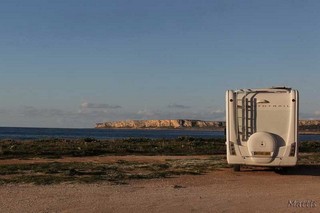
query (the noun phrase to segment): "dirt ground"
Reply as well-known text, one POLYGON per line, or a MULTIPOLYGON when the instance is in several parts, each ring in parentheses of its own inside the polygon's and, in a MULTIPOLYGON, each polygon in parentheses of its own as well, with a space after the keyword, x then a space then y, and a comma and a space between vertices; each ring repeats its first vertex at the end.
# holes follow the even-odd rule
MULTIPOLYGON (((307 167, 282 175, 264 168, 252 168, 244 169, 240 172, 234 172, 230 169, 222 169, 202 175, 186 175, 163 179, 141 180, 130 181, 128 185, 115 185, 111 183, 93 184, 64 184, 43 186, 29 185, 6 185, 0 186, 0 212, 117 212, 320 212, 320 173, 317 167, 307 167), (309 201, 310 206, 298 207, 287 206, 291 202, 302 202, 309 201)), ((137 161, 164 161, 165 159, 184 158, 189 157, 149 156, 142 157, 132 156, 122 157, 92 157, 85 160, 95 162, 111 162, 121 159, 137 161)), ((73 161, 76 159, 68 158, 62 161, 73 161)), ((24 160, 15 160, 20 162, 31 163, 24 160)), ((33 162, 42 161, 37 159, 33 162)))
POLYGON ((26 159, 6 159, 0 160, 0 165, 21 164, 41 163, 54 162, 81 162, 102 163, 112 163, 116 162, 120 160, 130 161, 141 162, 165 162, 166 160, 175 159, 206 159, 211 156, 207 155, 203 155, 181 156, 140 156, 130 155, 128 156, 101 156, 79 157, 66 157, 55 159, 38 158, 26 159))

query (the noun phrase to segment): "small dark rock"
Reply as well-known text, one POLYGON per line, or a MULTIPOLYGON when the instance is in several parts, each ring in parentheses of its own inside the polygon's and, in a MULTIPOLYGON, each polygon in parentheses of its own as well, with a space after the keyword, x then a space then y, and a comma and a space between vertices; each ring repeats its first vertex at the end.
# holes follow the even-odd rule
POLYGON ((174 185, 173 188, 176 189, 186 188, 186 187, 179 185, 174 185))

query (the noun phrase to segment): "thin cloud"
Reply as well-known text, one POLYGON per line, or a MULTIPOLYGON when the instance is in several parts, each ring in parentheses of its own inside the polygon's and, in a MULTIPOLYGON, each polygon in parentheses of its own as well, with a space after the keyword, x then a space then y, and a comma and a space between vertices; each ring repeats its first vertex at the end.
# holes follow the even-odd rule
POLYGON ((319 120, 320 118, 320 111, 318 110, 316 111, 315 111, 312 113, 307 113, 301 112, 299 115, 299 119, 302 120, 319 120))
POLYGON ((0 109, 0 114, 8 114, 10 111, 6 109, 0 109))
POLYGON ((23 106, 16 109, 6 109, 7 113, 5 114, 1 114, 3 120, 13 119, 13 121, 9 124, 17 126, 31 126, 46 127, 94 127, 96 123, 120 120, 142 120, 146 119, 150 120, 165 119, 184 119, 207 120, 224 120, 224 114, 222 110, 183 110, 179 111, 171 110, 149 109, 144 109, 131 111, 123 110, 119 110, 100 108, 104 105, 96 105, 84 104, 82 103, 80 108, 70 109, 49 108, 37 106, 23 106))
POLYGON ((224 111, 220 109, 216 109, 218 110, 213 110, 208 113, 212 114, 225 114, 225 111, 224 111))
POLYGON ((44 108, 38 108, 31 106, 24 106, 22 110, 22 114, 25 116, 29 116, 34 117, 32 116, 50 117, 59 116, 63 116, 67 114, 69 114, 63 110, 58 109, 44 108))
POLYGON ((121 106, 117 105, 104 104, 100 103, 94 103, 84 102, 81 104, 81 108, 86 109, 118 109, 122 108, 121 106))
POLYGON ((161 119, 186 119, 205 120, 225 120, 225 114, 223 110, 210 111, 200 110, 192 111, 174 112, 170 111, 150 110, 141 110, 136 113, 134 117, 137 119, 152 119, 150 120, 156 119, 154 120, 161 119))
POLYGON ((168 108, 183 109, 189 109, 190 107, 185 105, 179 104, 172 104, 168 105, 168 108))
POLYGON ((156 116, 157 114, 158 113, 153 111, 147 110, 139 110, 137 113, 137 115, 146 116, 150 116, 148 117, 152 116, 156 116))

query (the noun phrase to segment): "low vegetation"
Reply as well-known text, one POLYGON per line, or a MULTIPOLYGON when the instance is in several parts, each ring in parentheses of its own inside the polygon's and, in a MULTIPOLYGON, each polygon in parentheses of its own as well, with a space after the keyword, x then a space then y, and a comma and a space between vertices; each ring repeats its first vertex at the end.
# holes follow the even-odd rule
MULTIPOLYGON (((22 141, 6 140, 0 141, 0 160, 9 159, 24 159, 41 158, 53 160, 65 157, 105 156, 116 155, 189 155, 192 157, 185 159, 169 159, 163 162, 140 162, 119 160, 115 163, 70 162, 49 162, 25 164, 4 164, 0 165, 0 184, 19 183, 48 184, 52 184, 65 182, 72 183, 92 183, 104 181, 111 182, 117 184, 125 184, 128 180, 135 179, 142 179, 163 178, 186 174, 199 175, 217 169, 230 167, 226 163, 224 139, 202 139, 186 137, 182 137, 175 139, 145 139, 99 140, 91 138, 87 138, 79 140, 72 140, 54 139, 31 141, 22 141), (212 156, 205 159, 193 158, 192 155, 209 155, 212 156)), ((301 153, 299 161, 299 166, 320 166, 320 143, 315 141, 301 142, 300 149, 301 153)))
POLYGON ((88 156, 111 155, 193 155, 221 154, 225 153, 225 139, 206 139, 186 137, 180 137, 176 139, 157 139, 135 138, 112 140, 98 140, 91 138, 87 138, 79 140, 52 139, 42 140, 24 141, 4 140, 0 141, 0 159, 11 158, 27 158, 34 157, 57 158, 64 156, 74 156, 79 157, 88 156))
POLYGON ((214 156, 207 159, 191 159, 167 160, 163 163, 153 163, 155 162, 146 163, 120 160, 115 163, 87 163, 83 162, 77 163, 73 162, 69 163, 52 162, 52 163, 27 164, 7 165, 0 165, 0 184, 18 183, 51 184, 65 182, 76 183, 91 183, 103 181, 107 181, 119 184, 125 184, 127 180, 134 179, 142 179, 163 178, 186 174, 198 175, 203 174, 209 171, 223 167, 227 167, 226 161, 224 156, 214 156))
MULTIPOLYGON (((204 155, 225 154, 225 139, 207 139, 187 137, 180 137, 175 139, 157 139, 135 138, 112 140, 97 140, 93 138, 88 138, 76 140, 60 139, 35 140, 31 141, 26 141, 4 140, 0 141, 0 159, 17 158, 30 158, 34 157, 53 158, 60 158, 64 156, 73 156, 77 157, 107 155, 204 155)), ((317 141, 308 141, 300 143, 300 152, 320 152, 320 143, 317 141)))

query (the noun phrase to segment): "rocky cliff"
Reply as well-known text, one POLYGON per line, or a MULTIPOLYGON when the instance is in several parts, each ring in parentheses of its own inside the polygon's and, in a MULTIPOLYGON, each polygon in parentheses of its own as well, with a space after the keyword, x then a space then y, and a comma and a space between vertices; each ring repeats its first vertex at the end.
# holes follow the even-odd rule
POLYGON ((309 133, 316 132, 320 132, 320 120, 300 120, 299 123, 299 128, 300 132, 304 132, 306 133, 311 132, 309 133))
MULTIPOLYGON (((177 119, 175 120, 135 120, 117 121, 113 121, 101 123, 96 123, 96 128, 111 128, 144 129, 169 128, 174 129, 192 128, 215 129, 219 130, 223 130, 225 126, 225 121, 211 121, 193 120, 177 119)), ((299 120, 299 129, 303 131, 320 131, 320 120, 299 120)))
POLYGON ((320 125, 320 120, 300 120, 299 122, 299 126, 316 126, 320 125))
POLYGON ((146 129, 151 128, 149 129, 158 128, 172 128, 176 129, 183 128, 200 128, 215 129, 224 128, 226 122, 214 121, 189 120, 177 119, 179 120, 135 120, 117 121, 98 123, 96 124, 96 128, 121 128, 142 129, 146 129))

